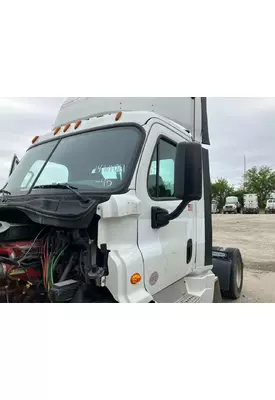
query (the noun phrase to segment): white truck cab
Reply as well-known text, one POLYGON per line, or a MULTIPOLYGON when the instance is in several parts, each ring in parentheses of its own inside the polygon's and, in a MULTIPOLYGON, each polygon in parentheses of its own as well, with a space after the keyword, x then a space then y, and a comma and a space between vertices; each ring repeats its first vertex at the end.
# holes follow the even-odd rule
POLYGON ((237 196, 227 196, 226 199, 225 204, 223 208, 223 214, 236 214, 241 212, 241 206, 237 196))
POLYGON ((275 213, 275 197, 272 197, 268 199, 266 203, 265 214, 271 214, 275 213))
POLYGON ((243 214, 259 214, 259 207, 257 194, 244 194, 244 201, 243 214))
POLYGON ((49 134, 33 139, 31 146, 1 191, 3 196, 0 208, 0 274, 9 294, 9 299, 27 293, 29 301, 74 302, 213 302, 220 293, 236 299, 240 296, 243 280, 243 264, 239 249, 212 248, 211 200, 208 150, 201 145, 209 145, 206 98, 70 98, 65 101, 49 134), (19 277, 19 295, 15 289, 11 272, 19 277), (37 251, 43 255, 38 260, 37 251), (41 280, 44 288, 41 296, 41 280), (24 250, 20 244, 24 241, 24 250))

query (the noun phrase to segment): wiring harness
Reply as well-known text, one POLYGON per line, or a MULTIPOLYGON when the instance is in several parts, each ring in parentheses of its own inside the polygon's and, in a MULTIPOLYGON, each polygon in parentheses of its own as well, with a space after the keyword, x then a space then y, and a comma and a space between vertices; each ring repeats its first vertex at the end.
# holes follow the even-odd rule
POLYGON ((42 229, 32 241, 19 242, 13 241, 0 244, 0 301, 11 302, 91 302, 101 299, 104 292, 105 283, 108 272, 108 251, 106 245, 101 245, 99 250, 95 241, 91 239, 87 231, 60 229, 47 227, 42 229))
POLYGON ((44 286, 47 292, 49 292, 55 282, 55 276, 57 271, 56 270, 61 258, 70 245, 69 241, 65 239, 55 241, 55 237, 48 235, 44 243, 43 248, 42 268, 43 274, 43 278, 44 286))

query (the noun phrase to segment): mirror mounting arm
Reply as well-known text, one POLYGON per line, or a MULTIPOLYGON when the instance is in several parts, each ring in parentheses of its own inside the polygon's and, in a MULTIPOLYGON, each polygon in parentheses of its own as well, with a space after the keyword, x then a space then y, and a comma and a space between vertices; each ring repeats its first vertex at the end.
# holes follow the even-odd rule
POLYGON ((180 216, 185 209, 189 203, 189 201, 183 200, 178 206, 172 213, 168 214, 168 220, 171 221, 175 219, 180 216))
POLYGON ((169 214, 170 213, 166 210, 162 208, 158 207, 152 207, 151 212, 151 223, 152 229, 157 229, 168 225, 170 221, 174 220, 175 219, 181 215, 181 214, 185 209, 189 203, 189 201, 183 200, 173 212, 169 214))

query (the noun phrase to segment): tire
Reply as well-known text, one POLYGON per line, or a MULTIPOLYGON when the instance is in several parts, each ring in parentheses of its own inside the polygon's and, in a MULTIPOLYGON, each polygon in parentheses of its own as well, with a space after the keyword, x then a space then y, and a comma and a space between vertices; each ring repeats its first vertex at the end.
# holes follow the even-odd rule
POLYGON ((240 297, 242 291, 243 283, 243 263, 241 254, 239 249, 235 248, 227 248, 226 250, 229 254, 229 256, 231 260, 231 272, 229 289, 228 291, 223 293, 223 296, 231 299, 236 300, 240 297))

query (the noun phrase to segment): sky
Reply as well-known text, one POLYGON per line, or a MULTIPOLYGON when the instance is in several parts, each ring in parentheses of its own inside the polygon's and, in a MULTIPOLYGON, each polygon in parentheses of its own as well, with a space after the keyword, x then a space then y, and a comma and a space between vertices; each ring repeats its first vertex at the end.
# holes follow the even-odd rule
MULTIPOLYGON (((222 177, 228 179, 231 184, 237 185, 241 183, 244 167, 244 155, 246 155, 247 168, 264 165, 275 168, 274 152, 275 146, 275 98, 234 98, 208 98, 208 111, 210 138, 211 142, 210 153, 211 176, 212 180, 222 177)), ((0 98, 0 161, 1 165, 0 176, 0 188, 5 184, 14 153, 21 158, 30 144, 33 137, 41 135, 50 131, 63 99, 55 97, 36 98, 0 98)))

